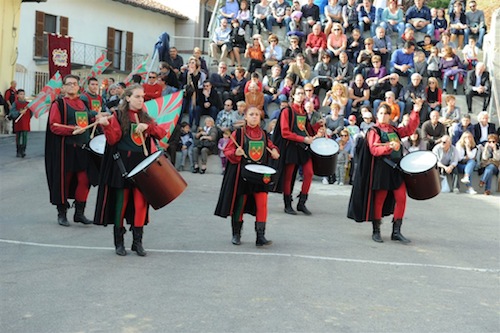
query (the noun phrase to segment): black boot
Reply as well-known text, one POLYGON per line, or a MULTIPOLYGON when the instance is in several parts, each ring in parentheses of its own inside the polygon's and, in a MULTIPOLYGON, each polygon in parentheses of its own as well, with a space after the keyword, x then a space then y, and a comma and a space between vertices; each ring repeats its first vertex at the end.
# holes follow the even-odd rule
POLYGON ((66 204, 62 204, 58 205, 57 204, 58 218, 57 220, 59 225, 69 227, 70 225, 69 221, 67 219, 67 213, 68 205, 66 204))
POLYGON ((255 222, 255 228, 257 236, 256 239, 256 246, 261 247, 259 246, 271 245, 272 243, 272 241, 266 239, 265 236, 265 229, 266 223, 264 222, 255 222))
POLYGON ((299 196, 299 201, 297 207, 297 211, 302 211, 305 215, 309 215, 313 214, 306 208, 305 204, 309 195, 301 193, 299 196))
POLYGON ((284 212, 288 214, 295 215, 297 215, 297 213, 292 207, 292 196, 290 195, 284 195, 284 201, 285 205, 284 212))
POLYGON ((372 240, 376 242, 382 243, 383 242, 380 231, 381 220, 373 220, 372 223, 373 227, 372 240))
POLYGON ((401 231, 402 219, 393 219, 393 229, 391 237, 391 240, 403 242, 401 243, 410 243, 411 241, 403 236, 401 233, 401 231))
POLYGON ((21 145, 16 145, 16 157, 21 157, 20 146, 21 145))
POLYGON ((75 209, 74 218, 74 222, 79 222, 85 224, 85 225, 92 224, 92 221, 88 219, 84 216, 85 206, 86 206, 86 202, 81 202, 75 201, 74 203, 75 209))
POLYGON ((241 233, 243 222, 244 221, 238 221, 238 219, 236 218, 232 218, 232 244, 236 245, 240 245, 241 243, 241 233))
POLYGON ((146 256, 147 254, 142 245, 143 227, 134 227, 136 226, 132 227, 133 237, 133 243, 131 249, 131 250, 136 252, 138 256, 146 256))
POLYGON ((23 158, 27 155, 25 153, 26 149, 26 145, 21 145, 20 148, 20 153, 22 158, 23 158))
POLYGON ((123 256, 127 255, 124 244, 124 234, 126 233, 126 229, 124 227, 120 227, 114 226, 114 237, 115 251, 117 255, 123 256))

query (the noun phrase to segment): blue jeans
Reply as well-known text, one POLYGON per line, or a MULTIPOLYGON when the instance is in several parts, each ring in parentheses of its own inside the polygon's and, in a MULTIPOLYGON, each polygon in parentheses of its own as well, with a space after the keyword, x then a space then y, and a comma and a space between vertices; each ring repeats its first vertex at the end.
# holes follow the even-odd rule
MULTIPOLYGON (((465 163, 459 163, 457 166, 458 172, 461 173, 467 174, 469 176, 469 180, 473 179, 472 178, 472 174, 474 170, 475 164, 476 166, 476 161, 474 160, 469 160, 465 163)), ((467 188, 471 186, 471 182, 470 182, 466 184, 467 188)))
POLYGON ((359 29, 362 34, 365 30, 365 27, 368 25, 370 25, 370 32, 372 36, 376 36, 376 27, 377 27, 375 23, 373 22, 367 24, 363 20, 359 21, 359 29))
MULTIPOLYGON (((454 74, 453 85, 453 89, 456 90, 457 90, 459 82, 459 76, 457 73, 455 76, 454 74)), ((445 90, 447 89, 447 85, 449 78, 449 76, 443 75, 443 90, 445 90)))
MULTIPOLYGON (((277 26, 279 25, 274 16, 271 15, 267 17, 267 25, 268 29, 271 33, 272 30, 272 26, 274 25, 277 26)), ((285 26, 287 34, 289 31, 289 24, 291 20, 290 17, 286 17, 282 20, 281 25, 284 26, 285 26)))
POLYGON ((485 184, 485 190, 490 190, 491 188, 491 184, 493 175, 497 175, 499 174, 499 170, 495 165, 491 164, 489 164, 484 168, 484 172, 481 178, 481 182, 482 180, 485 184))
MULTIPOLYGON (((482 49, 482 46, 483 40, 486 30, 485 28, 480 28, 478 34, 477 42, 476 43, 477 47, 482 49)), ((464 44, 466 45, 468 44, 469 36, 471 33, 470 29, 468 28, 464 30, 464 44)))
POLYGON ((434 32, 435 28, 433 24, 431 23, 424 27, 419 30, 415 28, 412 24, 408 23, 406 23, 405 28, 412 28, 413 30, 418 31, 424 32, 432 37, 433 35, 434 37, 434 32))
MULTIPOLYGON (((193 118, 194 116, 195 125, 196 129, 199 126, 202 113, 206 113, 215 120, 217 119, 217 115, 219 111, 215 106, 212 106, 208 109, 203 108, 199 106, 197 106, 191 109, 194 109, 194 113, 193 118)), ((190 114, 190 124, 191 122, 191 112, 190 114)))
POLYGON ((281 101, 279 98, 279 96, 275 99, 273 99, 273 95, 264 94, 264 110, 268 116, 270 116, 268 112, 268 107, 270 103, 275 103, 279 105, 281 101))
MULTIPOLYGON (((353 101, 350 99, 349 98, 345 109, 344 119, 345 117, 346 119, 350 116, 352 108, 353 101)), ((357 104, 356 107, 358 108, 358 112, 359 112, 359 108, 363 105, 367 105, 368 106, 370 105, 370 101, 368 100, 366 100, 361 103, 362 104, 357 104)))
POLYGON ((390 23, 384 21, 380 23, 380 26, 384 28, 386 31, 386 35, 391 36, 389 35, 393 32, 397 32, 398 36, 398 41, 400 37, 404 32, 405 28, 405 24, 402 22, 400 22, 395 25, 391 25, 390 23))

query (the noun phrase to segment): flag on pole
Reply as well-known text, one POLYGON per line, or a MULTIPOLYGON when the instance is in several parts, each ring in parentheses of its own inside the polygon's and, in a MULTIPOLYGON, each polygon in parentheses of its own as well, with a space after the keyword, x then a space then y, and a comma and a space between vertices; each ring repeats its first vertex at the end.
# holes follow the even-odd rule
POLYGON ((143 79, 144 80, 147 73, 147 63, 149 59, 149 56, 141 63, 127 76, 123 82, 126 84, 130 83, 132 79, 132 76, 135 74, 141 75, 143 79))
POLYGON ((94 65, 91 69, 89 73, 86 77, 81 79, 80 84, 81 90, 82 92, 86 88, 88 79, 92 77, 96 77, 102 74, 107 68, 111 63, 106 57, 105 53, 103 53, 96 61, 94 65))
POLYGON ((47 112, 50 106, 55 99, 60 93, 62 86, 62 78, 58 70, 54 75, 49 81, 42 89, 32 102, 30 102, 27 107, 31 110, 36 118, 38 118, 42 115, 47 112))
POLYGON ((151 117, 155 119, 159 126, 163 128, 167 131, 167 135, 162 139, 160 141, 160 146, 165 148, 181 114, 183 98, 183 91, 180 91, 145 102, 144 105, 146 110, 151 117))

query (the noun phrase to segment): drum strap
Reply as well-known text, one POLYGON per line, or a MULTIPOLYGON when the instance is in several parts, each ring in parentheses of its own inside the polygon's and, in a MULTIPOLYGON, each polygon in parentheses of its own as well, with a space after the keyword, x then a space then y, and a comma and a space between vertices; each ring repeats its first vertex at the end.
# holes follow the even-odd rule
POLYGON ((120 154, 117 150, 117 152, 113 154, 113 158, 116 162, 121 172, 121 175, 124 179, 128 174, 128 172, 127 172, 120 154))

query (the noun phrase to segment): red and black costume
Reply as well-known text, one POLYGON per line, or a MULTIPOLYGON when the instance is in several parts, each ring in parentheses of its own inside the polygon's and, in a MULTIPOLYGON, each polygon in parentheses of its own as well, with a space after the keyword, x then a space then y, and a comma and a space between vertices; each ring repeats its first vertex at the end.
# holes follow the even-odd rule
POLYGON ((94 95, 88 91, 84 91, 80 96, 80 99, 84 102, 88 109, 96 112, 100 112, 102 111, 103 101, 103 97, 97 94, 94 95))
POLYGON ((78 135, 73 135, 74 126, 86 127, 93 119, 95 112, 88 110, 82 101, 77 97, 64 97, 56 100, 52 105, 50 110, 46 133, 45 154, 46 175, 50 194, 50 202, 58 207, 58 223, 64 226, 69 226, 66 216, 66 212, 69 205, 67 199, 75 198, 75 210, 74 221, 86 224, 93 223, 83 215, 90 187, 88 175, 89 159, 88 151, 82 148, 89 142, 90 134, 88 130, 78 135), (65 126, 57 126, 56 122, 65 126))
POLYGON ((378 123, 368 131, 365 143, 361 145, 358 157, 358 165, 355 176, 348 209, 348 218, 354 219, 356 222, 373 221, 373 239, 378 242, 382 242, 380 235, 380 226, 382 217, 394 214, 392 239, 406 242, 410 242, 400 234, 400 230, 406 206, 406 186, 401 172, 397 167, 402 157, 402 147, 397 151, 384 144, 394 140, 399 140, 414 133, 419 124, 419 113, 414 111, 410 115, 410 120, 407 126, 398 128, 391 125, 378 123))
POLYGON ((240 245, 241 230, 243 222, 243 214, 247 213, 256 216, 255 228, 257 233, 256 246, 268 245, 272 242, 265 240, 265 226, 267 219, 267 201, 271 183, 265 184, 255 184, 247 181, 242 178, 242 170, 248 163, 253 164, 268 165, 268 149, 278 149, 268 137, 265 131, 258 126, 254 127, 246 126, 236 130, 231 134, 235 140, 243 149, 247 157, 235 155, 237 147, 231 139, 223 151, 229 162, 227 166, 222 184, 218 202, 215 211, 215 215, 223 217, 231 216, 233 235, 233 244, 240 245))
POLYGON ((303 174, 303 181, 297 210, 302 211, 307 215, 311 214, 305 206, 312 181, 313 175, 313 167, 308 145, 303 142, 306 136, 314 136, 321 125, 318 123, 312 126, 302 104, 293 103, 291 107, 283 109, 280 114, 276 127, 273 133, 273 142, 279 147, 281 154, 278 170, 280 171, 279 179, 274 189, 277 192, 283 192, 286 213, 295 215, 296 213, 291 206, 293 186, 299 165, 302 166, 303 174))
POLYGON ((123 235, 125 234, 124 219, 131 225, 134 239, 132 250, 141 255, 147 254, 142 247, 143 226, 149 222, 149 217, 148 213, 149 205, 144 196, 132 182, 124 178, 117 159, 112 156, 117 153, 127 172, 131 171, 145 159, 140 135, 135 132, 136 127, 135 118, 138 114, 140 123, 147 123, 148 127, 143 133, 147 150, 151 153, 156 150, 151 138, 160 140, 166 135, 166 131, 160 127, 143 111, 131 110, 127 111, 117 111, 109 120, 109 125, 103 128, 107 143, 104 154, 101 168, 94 224, 106 226, 110 224, 114 225, 115 245, 117 249, 117 254, 126 255, 123 243, 123 235), (119 120, 121 112, 128 112, 131 127, 127 130, 123 131, 119 120))
POLYGON ((24 158, 26 150, 27 142, 28 132, 30 132, 30 122, 33 112, 29 109, 21 116, 20 110, 21 111, 28 106, 28 101, 24 101, 16 100, 12 105, 10 112, 10 116, 14 123, 14 131, 16 134, 16 150, 17 152, 16 157, 20 157, 24 158))

